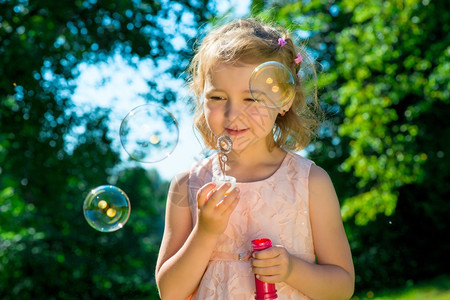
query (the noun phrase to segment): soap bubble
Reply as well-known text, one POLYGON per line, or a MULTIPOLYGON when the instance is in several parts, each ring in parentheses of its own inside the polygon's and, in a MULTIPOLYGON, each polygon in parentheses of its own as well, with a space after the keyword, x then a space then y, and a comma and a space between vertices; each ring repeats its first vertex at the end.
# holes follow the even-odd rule
POLYGON ((132 159, 147 163, 152 163, 160 161, 168 157, 174 150, 178 142, 179 136, 179 131, 177 122, 171 113, 161 106, 154 104, 146 104, 137 107, 130 111, 123 120, 120 127, 120 138, 122 146, 132 159))
POLYGON ((268 61, 256 67, 251 76, 249 82, 249 87, 251 95, 256 101, 269 108, 279 108, 289 103, 293 98, 295 94, 295 88, 294 79, 290 71, 281 63, 274 61, 268 61))
POLYGON ((128 220, 130 213, 130 202, 127 195, 120 189, 111 185, 102 185, 91 190, 84 200, 83 209, 85 218, 90 226, 99 231, 104 232, 111 232, 122 228, 128 220))

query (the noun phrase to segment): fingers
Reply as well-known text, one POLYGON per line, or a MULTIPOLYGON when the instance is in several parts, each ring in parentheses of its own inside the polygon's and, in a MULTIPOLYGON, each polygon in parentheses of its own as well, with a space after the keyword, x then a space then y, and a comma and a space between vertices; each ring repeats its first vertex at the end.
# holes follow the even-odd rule
POLYGON ((267 259, 276 257, 280 256, 282 252, 282 248, 275 246, 268 248, 263 250, 257 251, 252 254, 252 257, 258 259, 267 259))
POLYGON ((216 184, 212 182, 210 182, 199 189, 197 193, 197 201, 198 207, 202 207, 207 201, 216 187, 216 184))
POLYGON ((276 266, 281 264, 279 257, 273 257, 275 258, 263 259, 251 259, 251 263, 253 267, 259 267, 263 268, 271 266, 276 266))
MULTIPOLYGON (((234 197, 234 199, 228 195, 226 204, 224 212, 228 214, 231 214, 234 210, 238 204, 240 199, 240 197, 238 193, 237 196, 234 197), (231 202, 229 205, 228 202, 231 202)), ((239 189, 236 188, 236 192, 239 193, 239 189)))
POLYGON ((205 205, 206 207, 213 208, 220 208, 219 211, 222 211, 226 209, 232 201, 237 195, 237 193, 236 188, 227 195, 226 194, 231 185, 228 183, 224 183, 215 190, 208 199, 207 203, 205 205))
POLYGON ((279 276, 280 270, 281 269, 280 266, 271 266, 273 267, 257 268, 253 267, 253 273, 254 273, 260 276, 279 276))
POLYGON ((230 188, 231 184, 225 183, 220 186, 216 189, 216 184, 211 182, 203 186, 197 193, 197 202, 199 208, 204 207, 205 209, 209 209, 218 208, 218 211, 223 212, 229 210, 233 211, 237 205, 239 198, 239 188, 234 188, 231 192, 226 195, 229 188, 230 188))
POLYGON ((275 246, 273 247, 259 251, 253 253, 253 257, 250 261, 252 268, 252 272, 261 280, 265 282, 271 283, 275 283, 283 281, 288 277, 291 271, 292 267, 290 257, 290 255, 283 246, 275 246))
POLYGON ((217 191, 217 195, 213 195, 218 197, 220 199, 216 202, 215 206, 219 211, 224 212, 229 212, 231 213, 237 205, 239 198, 239 189, 235 188, 229 193, 227 195, 225 194, 228 190, 230 186, 229 184, 223 184, 217 191), (225 193, 223 194, 222 193, 222 189, 223 187, 225 193))
POLYGON ((231 185, 230 183, 225 183, 221 185, 217 188, 217 189, 213 194, 209 200, 209 205, 212 206, 217 207, 219 203, 224 202, 221 200, 224 200, 224 197, 231 185))
POLYGON ((252 270, 251 270, 256 276, 259 280, 269 283, 277 283, 282 281, 283 277, 283 271, 284 269, 282 265, 278 264, 272 265, 274 264, 270 264, 269 260, 253 260, 251 266, 252 264, 252 270), (263 262, 263 265, 268 263, 268 266, 262 266, 258 267, 258 262, 263 262))
POLYGON ((229 183, 224 184, 216 189, 216 184, 210 183, 201 188, 197 194, 197 198, 199 211, 198 216, 198 226, 201 231, 218 235, 224 232, 228 224, 228 221, 239 200, 239 190, 236 188, 227 195, 225 195, 230 187, 229 183))
POLYGON ((252 271, 256 276, 259 280, 269 283, 276 283, 280 282, 282 278, 283 268, 278 257, 267 259, 251 259, 252 271))
POLYGON ((281 275, 270 275, 266 276, 262 275, 256 275, 257 278, 262 281, 268 283, 278 283, 283 281, 281 275))

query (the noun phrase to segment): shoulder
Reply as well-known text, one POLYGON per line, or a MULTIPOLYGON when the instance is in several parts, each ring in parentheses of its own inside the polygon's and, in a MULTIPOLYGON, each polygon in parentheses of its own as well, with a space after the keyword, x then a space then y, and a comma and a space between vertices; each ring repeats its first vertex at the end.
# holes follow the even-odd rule
POLYGON ((309 177, 309 181, 311 186, 318 186, 332 184, 331 180, 327 172, 322 168, 314 164, 312 164, 310 168, 309 177))
POLYGON ((189 185, 189 181, 194 179, 198 177, 203 177, 205 172, 211 172, 210 170, 212 163, 213 157, 208 157, 194 163, 189 169, 181 171, 181 172, 174 176, 171 182, 171 188, 177 189, 182 188, 187 188, 189 185))
POLYGON ((312 165, 310 170, 309 179, 309 191, 310 207, 313 215, 316 214, 317 216, 326 217, 340 218, 340 211, 338 198, 335 191, 332 181, 330 177, 326 171, 320 167, 316 165, 312 165))
POLYGON ((173 204, 180 206, 188 206, 193 204, 192 201, 194 201, 198 189, 205 184, 205 182, 211 181, 212 175, 212 167, 213 155, 197 162, 193 164, 191 168, 183 171, 174 176, 171 182, 169 190, 168 200, 173 204))
POLYGON ((206 183, 212 181, 213 173, 219 175, 220 171, 218 163, 213 162, 218 158, 214 155, 210 156, 197 162, 190 168, 188 175, 188 181, 190 192, 194 192, 206 183))
POLYGON ((314 166, 314 162, 296 153, 290 152, 288 152, 286 156, 286 164, 288 167, 287 171, 289 172, 287 173, 292 173, 291 175, 295 174, 301 178, 307 179, 308 178, 310 173, 310 169, 314 166))
POLYGON ((322 168, 316 165, 313 161, 302 156, 296 153, 288 152, 287 156, 290 156, 288 164, 295 164, 302 168, 304 172, 306 177, 308 177, 308 182, 310 187, 318 188, 332 184, 331 180, 327 172, 322 168))
POLYGON ((198 161, 192 165, 192 166, 189 171, 189 176, 194 177, 201 177, 205 176, 205 173, 211 173, 212 171, 213 163, 215 156, 213 155, 198 161))
POLYGON ((328 173, 322 168, 314 164, 312 164, 310 169, 308 181, 310 195, 315 198, 317 198, 316 201, 322 201, 325 199, 336 199, 334 187, 331 179, 328 173), (326 195, 328 197, 322 197, 326 195))
POLYGON ((315 163, 312 160, 308 159, 297 153, 291 152, 287 152, 287 156, 289 156, 296 162, 300 164, 302 164, 311 165, 315 163))
POLYGON ((185 206, 183 207, 189 206, 188 197, 189 184, 190 170, 186 170, 179 173, 172 178, 167 199, 168 199, 168 204, 174 204, 177 206, 185 206))
POLYGON ((179 189, 179 188, 188 184, 188 182, 190 174, 190 170, 188 169, 189 170, 184 170, 175 175, 171 180, 170 189, 179 189))

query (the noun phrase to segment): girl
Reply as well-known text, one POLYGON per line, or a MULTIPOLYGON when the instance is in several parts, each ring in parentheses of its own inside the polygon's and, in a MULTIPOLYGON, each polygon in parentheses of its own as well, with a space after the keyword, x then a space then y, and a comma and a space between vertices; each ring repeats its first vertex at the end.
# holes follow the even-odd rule
POLYGON ((279 299, 349 299, 354 292, 354 272, 350 248, 343 228, 338 200, 331 181, 326 172, 307 159, 288 151, 303 149, 309 142, 313 131, 318 125, 303 97, 301 80, 295 76, 295 98, 280 108, 268 108, 255 101, 249 91, 249 79, 256 66, 268 61, 277 61, 283 64, 295 75, 299 72, 302 59, 289 36, 283 31, 256 21, 240 19, 211 31, 203 40, 190 66, 191 84, 198 100, 195 124, 207 147, 215 149, 218 137, 225 135, 232 139, 233 146, 226 165, 226 174, 237 179, 237 186, 228 194, 229 184, 217 185, 211 182, 213 176, 220 173, 218 155, 214 155, 198 163, 190 170, 175 177, 171 184, 167 202, 165 228, 156 268, 156 279, 161 299, 254 299, 254 276, 265 282, 275 283, 279 299), (257 238, 270 238, 275 246, 255 253, 248 259, 252 240, 257 238))

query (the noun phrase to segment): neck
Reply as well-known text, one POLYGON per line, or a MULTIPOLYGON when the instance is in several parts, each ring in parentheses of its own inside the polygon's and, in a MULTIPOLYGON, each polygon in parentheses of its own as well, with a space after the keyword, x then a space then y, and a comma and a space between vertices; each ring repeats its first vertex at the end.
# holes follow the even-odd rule
POLYGON ((236 178, 238 182, 246 182, 262 180, 268 177, 278 169, 282 162, 286 154, 287 153, 279 148, 275 148, 270 151, 266 148, 256 148, 251 151, 247 149, 238 152, 234 151, 228 154, 228 160, 225 173, 236 178))
POLYGON ((252 151, 246 149, 242 151, 233 151, 228 154, 229 164, 234 165, 249 166, 269 163, 278 158, 282 150, 278 148, 275 148, 270 151, 267 149, 253 149, 252 151))

